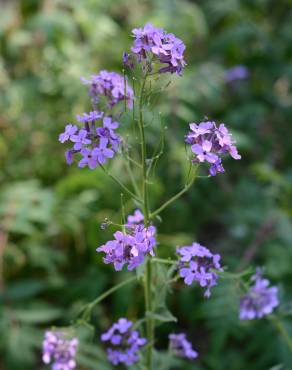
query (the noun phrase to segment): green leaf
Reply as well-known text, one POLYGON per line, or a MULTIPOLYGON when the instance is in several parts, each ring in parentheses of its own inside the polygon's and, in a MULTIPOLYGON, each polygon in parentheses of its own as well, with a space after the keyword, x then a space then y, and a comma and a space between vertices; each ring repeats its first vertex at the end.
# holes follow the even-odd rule
POLYGON ((56 319, 61 317, 63 314, 63 310, 57 308, 51 307, 44 308, 40 307, 39 308, 19 309, 13 310, 11 313, 13 317, 21 322, 26 323, 32 324, 39 323, 43 323, 50 322, 56 319))
POLYGON ((8 300, 16 301, 17 300, 27 299, 35 296, 44 290, 47 286, 47 285, 44 281, 31 279, 27 279, 19 282, 13 283, 6 287, 6 288, 3 293, 0 294, 0 302, 2 302, 8 300))
POLYGON ((151 317, 155 320, 159 322, 164 322, 162 323, 169 322, 176 322, 178 321, 176 317, 165 307, 166 308, 161 308, 161 309, 155 312, 151 313, 147 313, 146 316, 151 317))

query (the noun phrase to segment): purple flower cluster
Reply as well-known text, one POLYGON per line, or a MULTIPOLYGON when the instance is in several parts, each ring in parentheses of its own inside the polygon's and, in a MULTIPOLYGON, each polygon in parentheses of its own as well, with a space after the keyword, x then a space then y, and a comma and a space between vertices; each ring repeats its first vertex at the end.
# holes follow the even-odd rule
POLYGON ((64 333, 57 331, 46 331, 43 343, 43 354, 42 358, 44 363, 48 364, 52 363, 52 370, 71 370, 76 367, 75 356, 77 351, 78 343, 78 338, 66 339, 64 333))
POLYGON ((119 123, 114 121, 111 117, 103 116, 103 112, 93 111, 85 114, 76 116, 78 121, 84 124, 83 128, 79 128, 75 125, 69 124, 65 127, 65 131, 59 135, 59 141, 62 143, 69 141, 73 143, 73 147, 71 149, 67 150, 65 154, 67 163, 72 164, 74 160, 74 155, 78 153, 82 156, 77 165, 82 168, 88 166, 91 170, 106 163, 108 159, 113 158, 118 149, 121 139, 119 135, 114 132, 119 127, 119 123), (102 122, 102 126, 96 126, 98 122, 102 122))
POLYGON ((240 314, 239 316, 241 320, 250 320, 254 319, 261 318, 273 312, 274 308, 279 305, 278 294, 278 288, 275 286, 269 287, 270 283, 269 280, 263 278, 260 268, 257 272, 251 279, 255 282, 250 288, 247 294, 241 297, 240 302, 240 314))
POLYGON ((216 123, 211 121, 206 121, 198 124, 194 123, 189 124, 191 131, 187 134, 185 140, 187 144, 191 145, 191 150, 195 155, 193 162, 199 163, 206 162, 210 163, 209 171, 210 175, 214 176, 218 173, 224 172, 221 156, 226 153, 230 153, 231 157, 237 160, 241 159, 231 135, 223 123, 222 123, 217 127, 216 123))
POLYGON ((225 71, 225 73, 224 77, 225 81, 229 83, 237 80, 241 80, 246 79, 249 75, 248 69, 245 66, 241 65, 237 65, 225 71))
POLYGON ((129 366, 138 361, 139 359, 139 352, 140 348, 146 344, 146 339, 140 337, 138 331, 132 329, 133 323, 124 318, 120 318, 118 322, 114 323, 110 329, 105 333, 101 335, 101 341, 110 343, 107 349, 108 358, 111 363, 115 365, 122 364, 129 366))
POLYGON ((183 333, 179 333, 181 334, 170 334, 169 337, 170 348, 177 356, 184 357, 188 359, 192 360, 198 357, 198 353, 192 348, 192 344, 186 339, 186 335, 183 333))
POLYGON ((109 72, 103 69, 98 75, 92 75, 90 79, 81 78, 83 83, 90 86, 89 93, 91 97, 94 104, 98 102, 101 96, 105 97, 108 101, 108 105, 110 108, 122 101, 126 100, 128 108, 132 109, 133 103, 133 91, 123 76, 115 72, 109 72))
POLYGON ((105 264, 113 263, 115 270, 120 271, 126 263, 128 266, 128 270, 132 270, 141 264, 142 264, 147 254, 154 256, 154 248, 156 244, 155 234, 157 229, 151 225, 146 227, 141 222, 144 218, 142 214, 139 210, 136 210, 134 215, 128 217, 128 222, 126 226, 126 232, 118 231, 114 233, 114 240, 109 241, 104 245, 96 249, 99 252, 103 252, 107 255, 103 258, 105 264))
POLYGON ((204 295, 206 297, 210 297, 211 294, 210 289, 217 284, 218 274, 214 271, 223 271, 223 270, 220 264, 220 255, 218 254, 213 255, 210 250, 203 246, 197 243, 194 243, 190 246, 184 246, 177 249, 177 252, 180 256, 179 267, 179 271, 180 275, 184 280, 185 284, 190 285, 196 280, 200 285, 202 287, 206 288, 204 295))
MULTIPOLYGON (((167 72, 181 74, 182 70, 185 65, 184 56, 185 46, 182 40, 179 39, 171 33, 167 33, 163 29, 154 27, 151 23, 147 23, 143 28, 136 28, 131 31, 134 37, 133 47, 131 49, 132 53, 137 56, 138 61, 157 62, 166 66, 164 66, 159 69, 159 73, 165 73, 167 72)), ((124 63, 128 64, 131 63, 131 57, 124 53, 124 63)))

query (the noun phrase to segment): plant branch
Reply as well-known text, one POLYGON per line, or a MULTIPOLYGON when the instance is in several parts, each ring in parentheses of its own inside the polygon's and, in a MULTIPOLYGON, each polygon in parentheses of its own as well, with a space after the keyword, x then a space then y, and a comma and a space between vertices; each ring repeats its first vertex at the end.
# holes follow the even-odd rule
POLYGON ((83 310, 82 309, 83 314, 82 317, 86 319, 94 307, 96 305, 102 301, 110 295, 121 288, 129 284, 135 280, 136 280, 136 276, 134 276, 114 286, 103 293, 99 296, 93 301, 85 306, 83 310))
MULTIPOLYGON (((145 88, 147 77, 147 72, 146 72, 142 81, 139 95, 138 110, 138 122, 140 137, 141 152, 142 174, 142 185, 143 207, 144 218, 145 226, 147 227, 149 223, 149 215, 148 192, 147 165, 146 159, 147 159, 146 145, 144 128, 143 115, 143 96, 145 88)), ((145 311, 151 313, 152 311, 152 294, 151 290, 152 280, 152 268, 151 261, 148 259, 146 263, 146 269, 144 281, 145 307, 145 311)), ((149 316, 146 316, 146 325, 147 339, 149 346, 147 347, 146 358, 146 364, 147 370, 152 370, 152 357, 154 338, 154 324, 153 319, 150 314, 149 316)))
POLYGON ((151 259, 153 260, 151 261, 164 264, 172 265, 176 265, 177 263, 178 262, 173 260, 167 259, 157 258, 155 257, 151 259))
POLYGON ((188 191, 193 184, 197 176, 196 175, 198 167, 197 167, 195 171, 195 173, 192 179, 189 183, 185 185, 183 189, 176 194, 163 204, 157 209, 150 214, 150 219, 152 219, 156 216, 171 204, 178 199, 185 193, 188 191))
POLYGON ((114 181, 129 195, 138 202, 141 203, 142 203, 141 199, 140 199, 118 179, 113 175, 110 173, 101 165, 102 170, 114 181))
POLYGON ((270 320, 281 336, 282 336, 286 343, 290 351, 292 352, 292 339, 286 329, 283 323, 276 317, 271 317, 270 320))

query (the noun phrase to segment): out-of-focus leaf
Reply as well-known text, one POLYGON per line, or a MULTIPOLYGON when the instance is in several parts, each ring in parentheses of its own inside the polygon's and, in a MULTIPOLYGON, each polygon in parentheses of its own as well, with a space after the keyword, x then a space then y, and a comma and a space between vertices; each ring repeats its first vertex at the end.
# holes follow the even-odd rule
POLYGON ((16 300, 28 299, 35 296, 41 292, 45 289, 47 285, 44 281, 40 280, 32 279, 23 279, 22 281, 18 282, 12 283, 6 287, 4 291, 0 294, 0 299, 2 302, 7 300, 8 301, 12 300, 12 301, 16 300))

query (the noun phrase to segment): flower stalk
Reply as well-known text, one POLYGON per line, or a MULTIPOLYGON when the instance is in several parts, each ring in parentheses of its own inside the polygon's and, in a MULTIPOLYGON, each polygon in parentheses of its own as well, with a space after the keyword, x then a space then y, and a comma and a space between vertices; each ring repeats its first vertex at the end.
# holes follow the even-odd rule
MULTIPOLYGON (((141 152, 142 174, 142 192, 143 202, 144 222, 146 227, 148 227, 150 218, 150 214, 148 198, 148 187, 147 164, 147 155, 145 135, 144 127, 143 114, 143 97, 145 89, 147 78, 147 71, 142 79, 141 86, 139 95, 138 108, 138 122, 140 137, 141 152)), ((152 270, 151 261, 149 258, 146 262, 146 270, 144 280, 145 311, 146 317, 146 325, 147 339, 148 343, 146 355, 146 362, 147 370, 152 370, 152 357, 154 337, 154 324, 152 316, 152 293, 151 289, 152 277, 152 270)))

